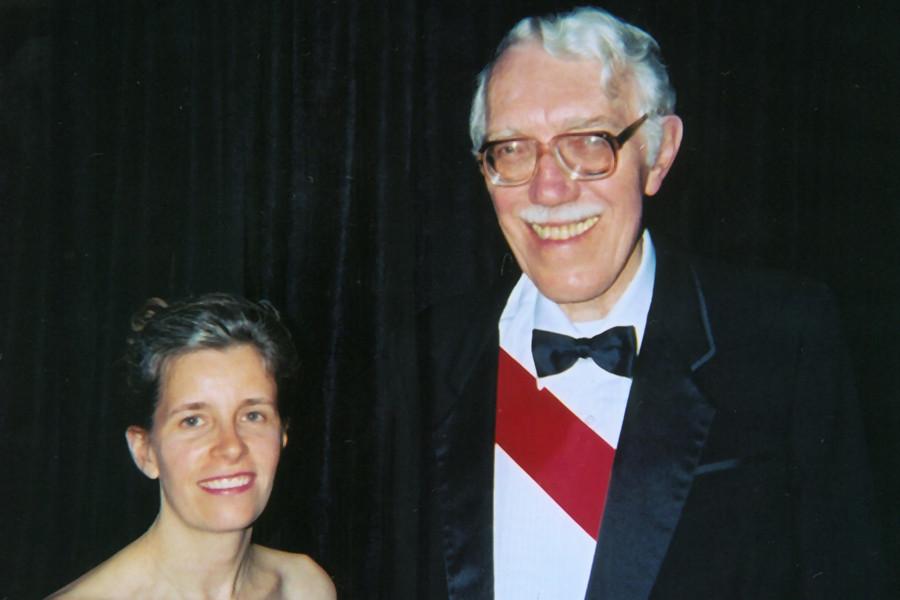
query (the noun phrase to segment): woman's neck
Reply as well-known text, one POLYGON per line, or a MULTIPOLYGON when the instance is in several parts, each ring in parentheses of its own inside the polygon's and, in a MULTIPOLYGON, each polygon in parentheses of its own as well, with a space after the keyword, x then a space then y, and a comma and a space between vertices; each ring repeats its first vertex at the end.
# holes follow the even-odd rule
POLYGON ((156 574, 156 581, 184 598, 229 599, 238 597, 242 583, 252 576, 253 551, 250 543, 252 528, 234 532, 208 532, 190 528, 174 515, 168 516, 162 511, 141 539, 142 550, 156 574))

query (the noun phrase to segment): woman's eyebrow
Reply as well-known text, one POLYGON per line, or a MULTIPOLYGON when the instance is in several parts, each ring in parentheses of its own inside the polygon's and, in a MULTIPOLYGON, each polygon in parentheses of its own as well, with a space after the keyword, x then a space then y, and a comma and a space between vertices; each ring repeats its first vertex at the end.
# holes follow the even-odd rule
POLYGON ((254 405, 274 405, 275 403, 274 399, 264 398, 254 398, 246 398, 242 403, 243 406, 254 405))
POLYGON ((172 415, 181 412, 201 410, 207 407, 209 405, 205 402, 189 402, 175 407, 171 409, 168 413, 168 415, 172 415))

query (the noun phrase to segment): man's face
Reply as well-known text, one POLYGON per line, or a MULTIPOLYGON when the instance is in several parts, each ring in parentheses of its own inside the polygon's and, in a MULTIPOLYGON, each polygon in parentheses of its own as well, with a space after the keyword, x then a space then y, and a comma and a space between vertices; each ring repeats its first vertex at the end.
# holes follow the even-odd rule
MULTIPOLYGON (((581 181, 572 180, 548 151, 540 156, 535 177, 526 184, 506 187, 494 185, 485 178, 501 229, 520 266, 544 295, 560 305, 574 321, 602 318, 629 284, 640 263, 641 249, 640 241, 643 194, 655 194, 668 168, 645 167, 640 131, 619 150, 616 172, 603 180, 581 181)), ((536 44, 524 44, 508 49, 496 66, 488 86, 486 140, 529 136, 545 144, 560 133, 590 130, 604 130, 616 134, 642 116, 633 107, 630 87, 624 83, 615 102, 606 96, 600 84, 600 66, 596 61, 555 59, 536 44)))

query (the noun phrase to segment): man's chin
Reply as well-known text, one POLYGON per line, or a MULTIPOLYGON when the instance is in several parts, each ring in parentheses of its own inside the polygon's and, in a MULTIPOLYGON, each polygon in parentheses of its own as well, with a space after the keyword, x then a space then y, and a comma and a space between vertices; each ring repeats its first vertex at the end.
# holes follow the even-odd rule
POLYGON ((529 276, 543 296, 560 306, 573 321, 592 320, 602 318, 607 311, 607 296, 613 284, 595 278, 588 280, 578 280, 574 277, 563 278, 553 277, 529 276))
POLYGON ((588 304, 596 301, 602 298, 608 289, 608 287, 599 286, 583 287, 585 286, 557 285, 535 281, 535 285, 542 294, 550 300, 559 305, 580 304, 588 304))

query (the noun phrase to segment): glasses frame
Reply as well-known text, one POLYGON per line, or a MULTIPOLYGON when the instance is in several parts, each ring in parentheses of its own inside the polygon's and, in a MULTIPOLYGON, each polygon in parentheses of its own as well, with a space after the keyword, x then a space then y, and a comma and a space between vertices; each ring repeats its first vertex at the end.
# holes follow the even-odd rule
POLYGON ((552 153, 558 165, 573 180, 600 180, 611 176, 616 170, 618 162, 618 153, 621 148, 637 131, 640 127, 649 117, 649 113, 645 113, 638 119, 623 129, 617 136, 605 130, 592 130, 569 132, 559 134, 550 139, 546 144, 530 137, 517 137, 486 141, 479 149, 476 158, 483 173, 487 175, 493 185, 508 187, 523 185, 531 182, 537 171, 540 158, 544 153, 552 153), (611 168, 606 172, 594 175, 581 173, 570 168, 565 162, 560 153, 558 143, 560 139, 572 136, 587 136, 590 135, 601 137, 610 145, 613 155, 611 168), (537 143, 538 147, 533 169, 526 179, 519 181, 504 181, 498 173, 490 167, 487 158, 487 151, 492 147, 501 143, 507 143, 517 141, 532 141, 537 143))

